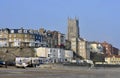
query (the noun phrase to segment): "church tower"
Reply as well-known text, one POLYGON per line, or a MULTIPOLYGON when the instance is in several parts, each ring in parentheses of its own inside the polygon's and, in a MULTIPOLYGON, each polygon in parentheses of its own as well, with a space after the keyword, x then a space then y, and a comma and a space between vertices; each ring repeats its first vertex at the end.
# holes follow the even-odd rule
POLYGON ((67 37, 67 41, 68 39, 71 43, 71 48, 77 55, 78 53, 78 46, 79 32, 79 20, 75 18, 75 19, 68 18, 68 24, 67 37))

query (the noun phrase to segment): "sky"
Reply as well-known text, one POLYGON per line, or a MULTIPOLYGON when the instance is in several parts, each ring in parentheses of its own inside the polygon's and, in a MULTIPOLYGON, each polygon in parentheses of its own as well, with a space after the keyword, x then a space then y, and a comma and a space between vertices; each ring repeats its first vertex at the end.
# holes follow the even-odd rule
POLYGON ((83 39, 84 38, 89 41, 97 41, 101 42, 106 41, 116 47, 120 49, 120 35, 119 37, 120 29, 120 0, 0 0, 0 28, 7 28, 14 29, 18 29, 22 27, 26 29, 35 29, 44 28, 47 30, 56 30, 61 32, 65 34, 67 33, 67 23, 68 17, 73 19, 76 17, 79 19, 80 35, 83 39))

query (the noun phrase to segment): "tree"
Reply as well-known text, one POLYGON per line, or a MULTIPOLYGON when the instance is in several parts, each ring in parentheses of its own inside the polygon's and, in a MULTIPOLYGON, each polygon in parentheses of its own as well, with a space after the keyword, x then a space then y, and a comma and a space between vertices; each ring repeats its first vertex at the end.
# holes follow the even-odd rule
POLYGON ((104 55, 96 52, 95 53, 91 52, 90 53, 90 59, 94 61, 95 62, 104 62, 104 55))

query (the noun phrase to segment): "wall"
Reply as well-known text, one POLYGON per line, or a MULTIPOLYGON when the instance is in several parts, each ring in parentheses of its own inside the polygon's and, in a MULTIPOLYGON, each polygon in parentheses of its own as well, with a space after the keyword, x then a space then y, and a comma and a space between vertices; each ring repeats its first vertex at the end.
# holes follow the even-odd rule
POLYGON ((34 57, 35 56, 35 52, 34 48, 0 48, 0 59, 3 60, 10 61, 14 61, 15 59, 15 57, 34 57))

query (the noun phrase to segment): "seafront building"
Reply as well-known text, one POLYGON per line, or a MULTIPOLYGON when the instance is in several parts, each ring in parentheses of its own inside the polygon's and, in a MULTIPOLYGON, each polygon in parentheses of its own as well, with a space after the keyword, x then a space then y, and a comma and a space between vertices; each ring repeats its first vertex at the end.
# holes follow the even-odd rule
POLYGON ((73 58, 73 51, 71 50, 65 50, 65 62, 72 62, 73 58))
POLYGON ((69 50, 66 50, 58 48, 52 48, 42 47, 38 47, 40 48, 36 48, 36 56, 38 57, 42 57, 46 58, 48 63, 58 63, 67 61, 71 61, 73 58, 73 52, 69 50))
POLYGON ((90 60, 90 53, 89 48, 88 41, 84 40, 86 39, 80 38, 78 40, 78 44, 79 48, 78 46, 79 55, 83 58, 82 59, 86 60, 90 60))
POLYGON ((108 43, 105 41, 101 43, 104 49, 104 52, 105 56, 113 55, 112 54, 112 45, 108 43))
POLYGON ((112 47, 112 54, 115 55, 119 55, 119 49, 115 47, 112 47))
POLYGON ((119 49, 115 47, 114 47, 109 43, 105 41, 101 43, 103 47, 104 52, 103 50, 105 56, 115 55, 119 55, 119 49))
POLYGON ((47 47, 52 48, 65 48, 65 34, 63 34, 58 31, 45 30, 44 28, 40 28, 39 31, 44 37, 43 41, 44 39, 45 43, 46 41, 47 47))
POLYGON ((5 28, 7 29, 0 29, 0 47, 5 46, 9 46, 9 29, 5 28))
POLYGON ((24 28, 16 29, 10 29, 6 28, 4 29, 0 29, 0 40, 1 44, 0 42, 0 47, 37 47, 41 46, 43 38, 43 37, 37 30, 23 29, 24 28))
POLYGON ((0 29, 0 47, 39 47, 41 46, 53 48, 59 47, 60 48, 65 48, 65 35, 57 31, 51 31, 49 30, 47 31, 43 29, 38 30, 28 29, 22 29, 24 28, 16 29, 10 29, 6 28, 4 29, 0 29))
POLYGON ((105 58, 105 63, 110 64, 120 64, 120 55, 110 55, 106 57, 105 58))
POLYGON ((93 41, 91 42, 90 40, 88 43, 88 48, 90 52, 94 53, 98 53, 103 54, 103 45, 102 47, 101 43, 93 41))

